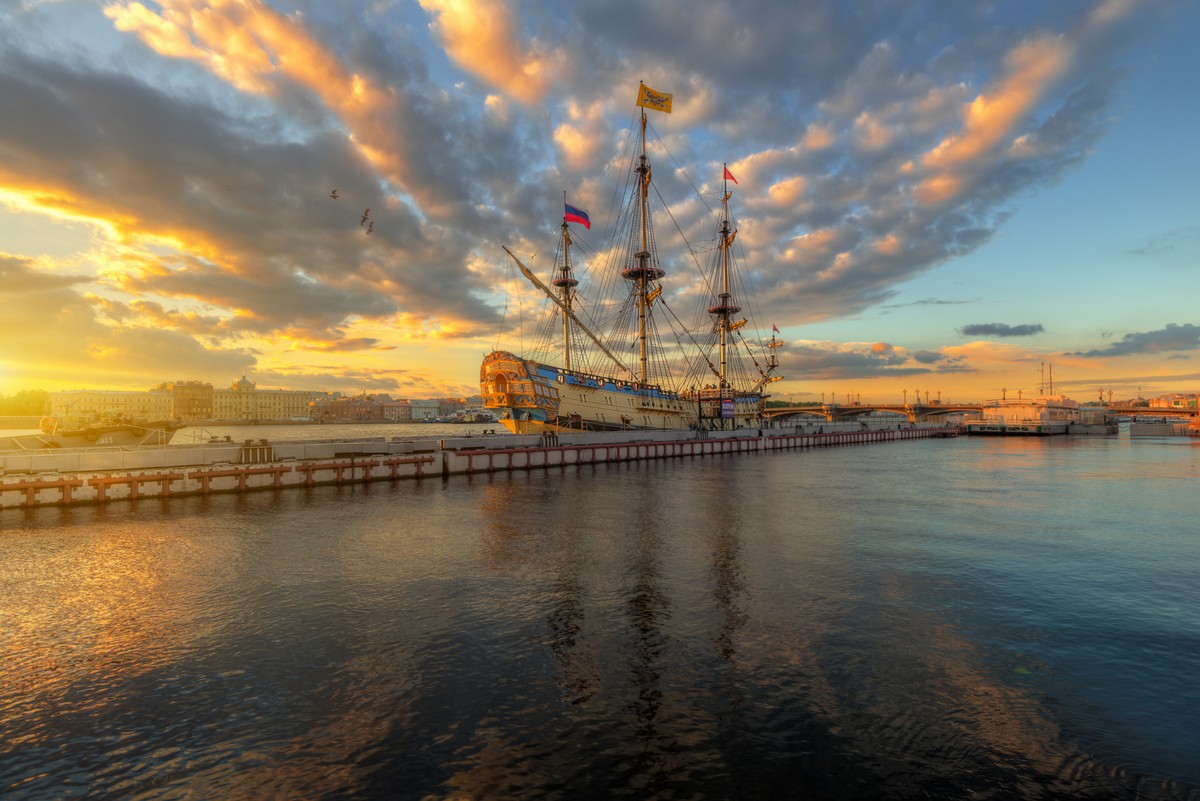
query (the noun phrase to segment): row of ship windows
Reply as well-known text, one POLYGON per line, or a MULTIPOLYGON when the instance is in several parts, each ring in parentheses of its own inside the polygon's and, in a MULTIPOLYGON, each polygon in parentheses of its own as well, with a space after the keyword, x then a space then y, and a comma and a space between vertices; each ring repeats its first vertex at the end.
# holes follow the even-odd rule
MULTIPOLYGON (((678 410, 679 406, 666 403, 666 402, 659 401, 649 404, 653 407, 663 409, 673 409, 678 410)), ((633 398, 626 398, 627 406, 634 407, 634 402, 633 398)), ((604 399, 607 405, 613 405, 612 397, 605 397, 604 399)), ((584 393, 578 396, 580 401, 586 403, 587 397, 584 393)))
MULTIPOLYGON (((611 386, 618 390, 624 390, 637 391, 638 385, 631 382, 613 381, 597 378, 582 377, 568 374, 558 373, 555 379, 560 383, 582 385, 601 389, 611 386)), ((663 399, 670 399, 675 393, 666 392, 653 386, 647 386, 644 390, 666 397, 663 399)))

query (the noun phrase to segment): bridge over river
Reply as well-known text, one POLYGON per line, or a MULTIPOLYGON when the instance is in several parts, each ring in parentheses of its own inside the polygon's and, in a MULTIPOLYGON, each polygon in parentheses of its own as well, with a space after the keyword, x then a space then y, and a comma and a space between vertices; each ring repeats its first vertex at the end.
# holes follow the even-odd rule
POLYGON ((784 420, 790 418, 821 418, 830 422, 852 420, 874 413, 892 413, 903 417, 909 422, 937 420, 953 414, 970 414, 976 416, 981 413, 982 404, 857 404, 830 404, 766 408, 763 413, 764 417, 773 420, 784 420))

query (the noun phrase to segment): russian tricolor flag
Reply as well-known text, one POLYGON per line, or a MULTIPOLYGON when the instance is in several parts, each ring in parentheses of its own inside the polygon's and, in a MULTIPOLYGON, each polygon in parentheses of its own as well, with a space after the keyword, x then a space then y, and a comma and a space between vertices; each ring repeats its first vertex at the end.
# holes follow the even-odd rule
POLYGON ((580 224, 590 230, 590 220, 586 212, 569 204, 565 204, 564 220, 567 222, 575 222, 580 224))

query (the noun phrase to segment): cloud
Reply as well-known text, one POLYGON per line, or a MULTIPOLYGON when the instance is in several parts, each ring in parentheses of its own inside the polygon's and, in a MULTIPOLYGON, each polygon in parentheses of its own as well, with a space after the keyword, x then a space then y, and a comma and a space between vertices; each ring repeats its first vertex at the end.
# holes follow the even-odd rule
POLYGON ((972 303, 972 301, 962 300, 953 300, 937 298, 926 298, 906 303, 889 304, 879 307, 885 310, 897 309, 909 307, 934 306, 963 305, 972 303))
POLYGON ((227 330, 282 331, 299 323, 314 331, 335 329, 350 317, 385 319, 402 312, 491 324, 496 313, 478 299, 491 291, 467 266, 469 245, 448 239, 446 230, 422 223, 410 210, 369 188, 369 174, 346 143, 317 132, 303 146, 262 135, 215 108, 177 99, 129 77, 11 57, 0 83, 0 96, 22 99, 22 123, 6 127, 0 138, 13 158, 0 157, 0 181, 41 209, 93 223, 111 232, 113 246, 100 255, 112 265, 99 267, 117 289, 133 295, 192 300, 227 310, 227 330), (363 237, 354 201, 375 207, 376 230, 372 238, 363 237), (343 200, 328 199, 328 188, 340 184, 343 200))
POLYGON ((81 291, 92 284, 74 276, 60 276, 46 273, 29 260, 0 255, 0 320, 0 354, 29 354, 31 362, 25 367, 43 380, 72 376, 83 386, 110 386, 114 383, 148 386, 178 375, 181 366, 190 371, 231 373, 255 360, 245 351, 208 349, 190 335, 151 325, 133 324, 112 320, 109 303, 81 291))
POLYGON ((1002 74, 988 91, 977 96, 964 110, 961 128, 940 142, 920 159, 923 166, 931 174, 913 189, 918 201, 924 204, 940 204, 953 199, 967 187, 972 175, 1017 128, 1062 77, 1072 58, 1072 41, 1060 36, 1042 36, 1018 44, 1005 56, 1002 74))
MULTIPOLYGON (((120 330, 166 332, 176 354, 219 369, 256 359, 265 371, 306 354, 313 376, 351 376, 321 366, 327 352, 351 362, 420 340, 483 350, 508 314, 502 244, 536 251, 561 215, 562 191, 586 198, 600 229, 612 182, 593 182, 628 135, 637 80, 675 94, 678 112, 651 120, 670 150, 655 153, 655 189, 668 199, 690 196, 695 184, 712 195, 720 162, 734 164, 736 221, 763 314, 783 325, 842 317, 894 300, 898 287, 933 266, 983 246, 1003 226, 1017 198, 1056 181, 1083 160, 1112 119, 1122 54, 1166 13, 1137 3, 1053 4, 1031 15, 1010 15, 1004 8, 917 0, 898 15, 849 14, 834 0, 791 5, 752 0, 738 7, 671 0, 573 3, 569 13, 550 3, 353 3, 291 7, 254 1, 62 2, 0 9, 0 108, 21 108, 0 126, 0 199, 8 206, 92 231, 89 246, 62 265, 17 260, 6 273, 37 301, 49 342, 94 341, 78 352, 85 367, 122 348, 120 330), (60 33, 53 23, 68 14, 87 36, 60 33), (357 224, 368 205, 377 224, 369 237, 357 224)), ((792 353, 797 364, 863 373, 965 368, 971 361, 943 351, 872 353, 856 345, 792 353)), ((695 202, 671 207, 681 230, 708 228, 710 210, 695 202)), ((664 251, 675 237, 671 225, 658 228, 664 251)), ((688 252, 678 245, 665 258, 683 263, 688 252)), ((700 283, 671 290, 698 293, 700 283)))
MULTIPOLYGON (((260 0, 214 3, 204 0, 165 0, 158 12, 138 3, 110 3, 104 10, 118 30, 136 34, 145 45, 164 57, 195 61, 247 96, 261 96, 279 111, 332 115, 348 134, 347 144, 374 169, 419 202, 422 214, 441 219, 462 211, 459 205, 470 201, 471 184, 466 180, 463 167, 485 151, 455 100, 419 79, 424 67, 401 56, 388 57, 364 50, 362 64, 350 64, 323 39, 332 33, 313 25, 301 14, 283 14, 260 0), (452 139, 444 135, 449 120, 459 128, 452 139), (443 170, 435 181, 433 172, 443 170)), ((432 3, 447 21, 451 43, 468 49, 493 67, 501 57, 489 50, 505 32, 507 18, 499 6, 475 7, 450 3, 432 3), (487 32, 481 51, 468 47, 473 33, 487 32)), ((384 45, 371 42, 366 50, 384 45)))
POLYGON ((1009 325, 1001 323, 990 323, 986 324, 970 324, 958 329, 961 334, 968 336, 1018 337, 1035 335, 1044 332, 1044 327, 1040 324, 1009 325))
POLYGON ((16 255, 0 252, 0 285, 3 289, 4 296, 14 298, 19 295, 33 295, 49 293, 69 288, 92 281, 90 277, 83 275, 64 275, 48 274, 37 269, 34 260, 16 255))
POLYGON ((862 380, 885 377, 905 377, 945 373, 972 372, 964 356, 926 351, 912 353, 885 342, 869 343, 796 342, 786 346, 781 357, 781 367, 783 375, 801 375, 808 381, 857 379, 862 380))
POLYGON ((1175 251, 1179 246, 1190 245, 1200 242, 1200 226, 1190 226, 1167 231, 1155 237, 1148 239, 1141 245, 1128 251, 1132 254, 1142 256, 1151 256, 1175 251))
POLYGON ((526 104, 534 103, 542 98, 552 78, 552 59, 523 48, 518 42, 514 9, 506 2, 477 3, 460 0, 419 0, 421 5, 432 16, 431 26, 452 58, 463 68, 488 84, 497 87, 526 104))
POLYGON ((1070 354, 1086 357, 1125 356, 1152 353, 1165 353, 1173 351, 1187 351, 1200 349, 1200 326, 1192 324, 1179 324, 1171 323, 1156 331, 1129 333, 1104 348, 1070 354))
POLYGON ((935 351, 921 350, 913 353, 913 359, 920 364, 935 364, 946 359, 946 355, 935 351))

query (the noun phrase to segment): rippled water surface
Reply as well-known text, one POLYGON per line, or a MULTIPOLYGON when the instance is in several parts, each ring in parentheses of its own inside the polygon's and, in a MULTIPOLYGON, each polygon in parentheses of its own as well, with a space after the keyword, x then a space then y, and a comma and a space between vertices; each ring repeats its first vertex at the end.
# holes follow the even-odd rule
POLYGON ((960 438, 757 455, 683 459, 470 478, 118 503, 97 507, 0 512, 0 796, 6 799, 837 798, 1200 798, 1200 443, 1184 439, 1025 440, 960 438))

